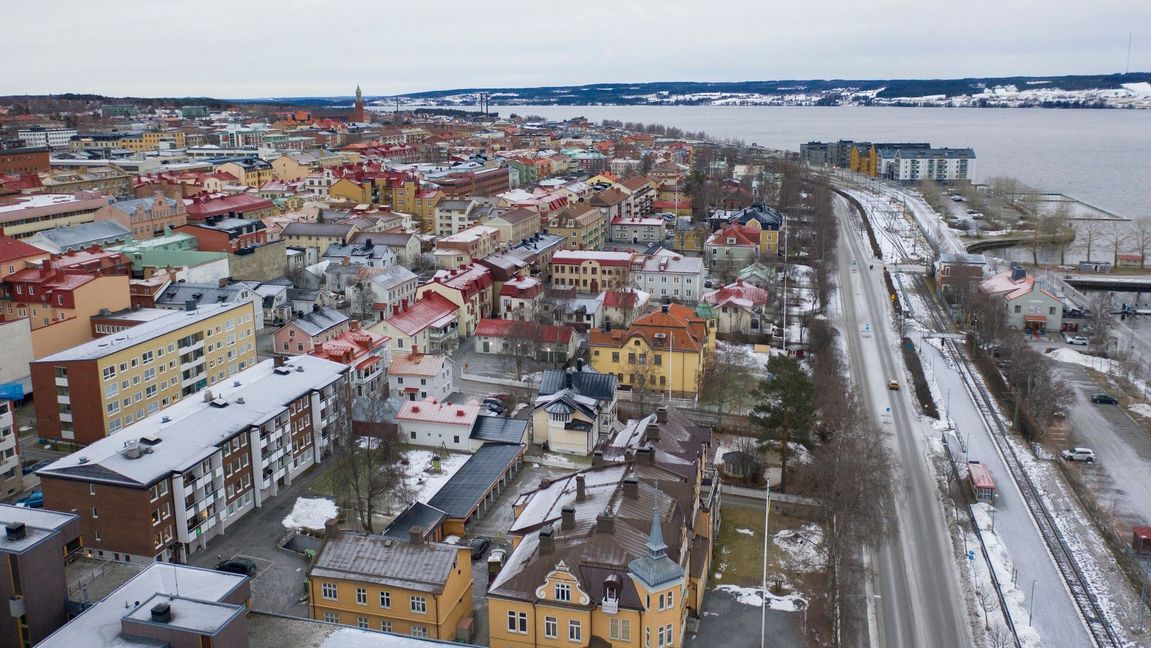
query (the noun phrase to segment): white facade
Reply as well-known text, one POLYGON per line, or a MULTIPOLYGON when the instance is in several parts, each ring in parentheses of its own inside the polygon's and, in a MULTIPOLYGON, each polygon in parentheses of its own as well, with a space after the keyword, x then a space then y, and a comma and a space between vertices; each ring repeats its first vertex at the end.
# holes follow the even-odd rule
MULTIPOLYGON (((17 479, 21 477, 20 459, 17 446, 19 437, 15 424, 12 401, 0 400, 0 480, 17 479)), ((3 495, 7 496, 14 494, 14 490, 3 495)))
POLYGON ((699 299, 703 291, 705 269, 703 259, 698 257, 689 257, 667 250, 661 250, 654 255, 642 258, 642 264, 634 263, 631 276, 633 286, 651 295, 653 299, 660 300, 666 297, 683 301, 695 301, 699 299))
POLYGON ((17 136, 27 147, 67 148, 72 137, 78 134, 77 129, 65 128, 55 128, 37 129, 23 129, 18 131, 17 136))
POLYGON ((480 407, 476 405, 465 405, 428 401, 406 402, 396 415, 401 441, 409 444, 467 452, 471 452, 470 434, 479 414, 480 407))
POLYGON ((427 364, 432 370, 414 370, 409 368, 411 363, 406 360, 407 356, 397 356, 397 361, 389 369, 388 381, 390 394, 402 400, 415 401, 430 399, 443 402, 453 391, 453 377, 455 362, 447 356, 422 354, 421 364, 427 364))

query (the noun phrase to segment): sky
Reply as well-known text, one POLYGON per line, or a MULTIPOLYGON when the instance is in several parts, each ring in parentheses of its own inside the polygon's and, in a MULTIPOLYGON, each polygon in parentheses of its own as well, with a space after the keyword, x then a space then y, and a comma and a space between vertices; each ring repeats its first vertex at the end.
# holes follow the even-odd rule
POLYGON ((973 76, 1054 75, 1122 72, 1127 64, 1129 33, 1133 38, 1130 71, 1151 71, 1151 0, 872 0, 583 0, 579 2, 432 0, 361 2, 342 0, 111 0, 54 0, 53 2, 4 2, 0 58, 0 95, 80 92, 119 96, 207 96, 225 98, 351 95, 358 83, 368 97, 465 87, 522 87, 616 82, 817 79, 953 78, 973 76))

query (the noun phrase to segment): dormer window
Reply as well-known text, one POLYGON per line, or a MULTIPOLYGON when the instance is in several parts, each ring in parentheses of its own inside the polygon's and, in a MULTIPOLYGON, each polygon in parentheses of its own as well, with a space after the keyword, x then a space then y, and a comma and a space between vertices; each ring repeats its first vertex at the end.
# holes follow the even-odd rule
POLYGON ((555 600, 561 602, 571 602, 571 585, 566 583, 556 583, 554 589, 555 600))

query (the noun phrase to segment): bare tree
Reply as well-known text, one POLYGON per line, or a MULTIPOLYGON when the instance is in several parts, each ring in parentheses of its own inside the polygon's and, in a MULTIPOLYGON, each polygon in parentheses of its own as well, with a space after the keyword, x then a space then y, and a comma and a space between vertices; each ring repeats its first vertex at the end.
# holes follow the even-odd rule
POLYGON ((755 380, 755 363, 740 347, 724 345, 716 353, 707 355, 702 373, 699 395, 700 402, 717 410, 740 415, 746 412, 746 408, 752 402, 749 387, 755 380))
POLYGON ((1140 269, 1145 269, 1148 254, 1151 254, 1151 218, 1145 217, 1137 220, 1132 224, 1131 231, 1131 239, 1135 251, 1140 257, 1139 261, 1140 265, 1140 269))
POLYGON ((1088 263, 1092 262, 1093 251, 1103 242, 1105 232, 1103 222, 1092 220, 1082 221, 1082 223, 1079 228, 1078 237, 1081 241, 1081 245, 1085 252, 1085 259, 1088 263))
POLYGON ((1125 224, 1118 222, 1112 222, 1106 228, 1102 235, 1104 244, 1112 251, 1112 262, 1113 266, 1118 267, 1119 263, 1119 257, 1130 236, 1130 233, 1125 224))
POLYGON ((991 610, 996 608, 997 604, 997 599, 994 593, 990 589, 984 588, 980 588, 975 591, 975 597, 982 613, 985 625, 985 630, 991 631, 990 616, 991 610))
POLYGON ((337 415, 333 434, 334 474, 341 476, 332 482, 335 497, 342 508, 351 511, 359 527, 368 534, 376 532, 374 520, 384 501, 398 489, 403 488, 403 471, 397 463, 399 442, 394 424, 385 423, 386 412, 392 408, 383 394, 375 394, 358 398, 353 405, 350 385, 346 384, 339 389, 345 390, 344 398, 337 399, 338 403, 345 404, 337 415))
POLYGON ((505 339, 504 353, 512 358, 515 368, 517 381, 523 377, 525 365, 537 359, 544 345, 542 325, 532 320, 512 320, 507 332, 505 339))

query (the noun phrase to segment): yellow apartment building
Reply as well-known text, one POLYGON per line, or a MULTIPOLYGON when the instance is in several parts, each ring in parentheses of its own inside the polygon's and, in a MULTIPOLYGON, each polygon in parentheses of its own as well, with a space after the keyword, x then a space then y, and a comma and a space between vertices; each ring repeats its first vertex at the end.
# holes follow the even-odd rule
POLYGON ((598 372, 616 374, 620 385, 635 389, 669 392, 674 396, 690 398, 698 393, 707 358, 716 351, 716 320, 700 317, 693 309, 677 304, 671 304, 635 320, 627 330, 590 330, 588 338, 591 366, 598 372))
POLYGON ((113 324, 94 324, 98 338, 30 363, 32 382, 38 396, 35 403, 40 436, 87 445, 232 376, 256 363, 255 311, 251 302, 205 305, 189 310, 144 309, 117 314, 113 324))
POLYGON ((461 632, 465 633, 472 614, 473 584, 471 556, 469 547, 422 541, 422 534, 413 529, 409 540, 350 532, 337 532, 327 537, 308 570, 307 579, 312 619, 429 639, 456 640, 461 632))

